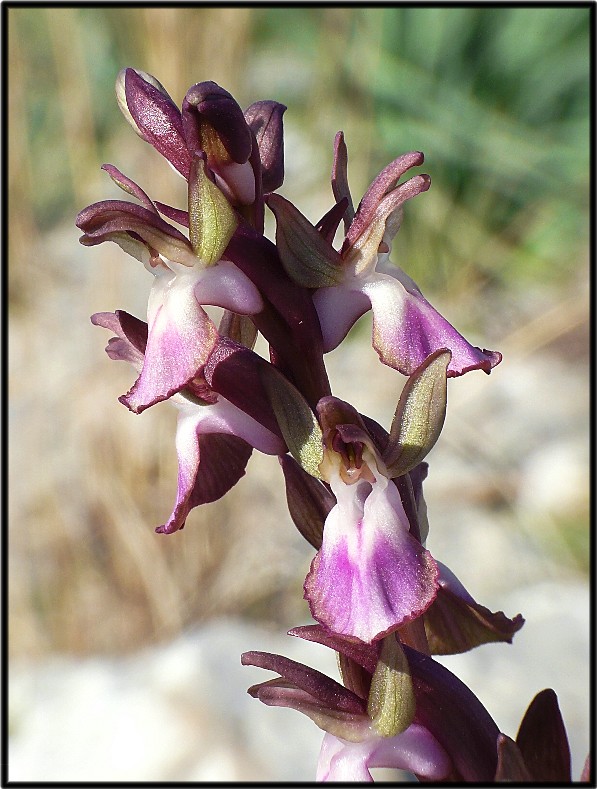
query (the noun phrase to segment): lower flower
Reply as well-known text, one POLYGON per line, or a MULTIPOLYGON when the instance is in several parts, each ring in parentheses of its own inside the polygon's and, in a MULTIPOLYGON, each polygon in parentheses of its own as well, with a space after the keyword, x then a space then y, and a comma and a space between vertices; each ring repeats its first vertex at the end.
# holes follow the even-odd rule
POLYGON ((410 524, 399 493, 373 440, 356 410, 337 398, 329 397, 321 400, 318 407, 325 448, 320 470, 337 500, 325 519, 321 546, 312 563, 304 585, 304 592, 314 618, 335 634, 370 643, 423 614, 435 599, 438 587, 438 568, 432 556, 410 532, 410 524))
POLYGON ((441 780, 447 777, 451 769, 451 761, 446 752, 429 731, 419 724, 413 723, 404 731, 393 737, 372 736, 358 743, 343 740, 328 733, 324 736, 317 767, 316 780, 323 782, 333 781, 372 782, 371 768, 390 768, 406 770, 426 780, 441 780))
POLYGON ((409 526, 396 485, 374 470, 375 480, 372 484, 364 480, 348 486, 338 477, 329 483, 338 501, 325 520, 322 546, 313 561, 304 587, 313 617, 336 633, 369 642, 380 638, 390 631, 421 615, 432 604, 437 592, 437 567, 431 555, 409 532, 409 526))
MULTIPOLYGON (((183 528, 189 511, 202 504, 217 500, 236 484, 243 475, 253 447, 267 454, 282 454, 287 450, 284 441, 256 419, 217 393, 200 379, 192 379, 188 385, 170 396, 169 400, 176 406, 179 412, 176 436, 176 448, 178 459, 178 488, 175 506, 167 522, 156 529, 159 533, 172 533, 183 528)), ((144 362, 148 339, 148 325, 123 311, 115 313, 99 313, 92 316, 92 323, 112 330, 117 336, 111 339, 106 350, 112 359, 128 361, 138 371, 145 369, 144 362)), ((121 400, 129 405, 124 396, 121 400)))

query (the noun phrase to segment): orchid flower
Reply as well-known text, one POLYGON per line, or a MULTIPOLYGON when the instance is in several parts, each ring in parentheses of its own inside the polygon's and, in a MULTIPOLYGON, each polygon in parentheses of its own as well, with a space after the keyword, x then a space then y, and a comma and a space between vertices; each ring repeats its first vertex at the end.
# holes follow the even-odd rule
POLYGON ((347 421, 336 426, 327 446, 324 474, 337 501, 326 518, 322 545, 312 563, 304 588, 313 617, 336 633, 370 642, 422 614, 432 603, 437 593, 437 568, 431 556, 409 531, 409 524, 397 489, 384 471, 384 464, 364 428, 347 421))
POLYGON ((421 616, 434 601, 438 588, 438 568, 430 554, 421 544, 420 535, 413 534, 399 491, 391 478, 404 475, 418 464, 435 443, 444 419, 446 403, 446 369, 450 359, 450 351, 441 350, 429 358, 411 377, 398 405, 390 439, 382 455, 358 413, 349 405, 333 397, 322 398, 317 409, 323 433, 324 457, 318 469, 337 501, 326 517, 321 545, 305 581, 304 591, 314 618, 335 633, 370 642, 421 616))
POLYGON ((409 376, 431 354, 441 348, 448 348, 452 353, 447 376, 458 376, 476 368, 488 372, 501 361, 501 354, 472 346, 430 304, 410 277, 389 262, 392 241, 400 226, 403 206, 406 201, 429 189, 431 181, 428 175, 417 175, 396 186, 398 180, 408 169, 423 164, 423 154, 415 151, 401 156, 388 165, 374 180, 354 213, 346 175, 347 155, 343 136, 340 131, 336 137, 332 185, 338 205, 314 228, 295 207, 279 195, 270 196, 267 201, 277 220, 277 242, 283 262, 290 276, 311 288, 323 335, 325 353, 338 346, 358 318, 371 308, 373 312, 373 345, 383 363, 409 376), (347 234, 339 253, 332 248, 331 241, 343 213, 347 234), (342 213, 334 209, 344 206, 342 213))
MULTIPOLYGON (((291 629, 288 634, 324 645, 336 651, 343 685, 317 671, 278 655, 250 651, 241 656, 241 663, 277 672, 281 677, 249 687, 249 694, 268 705, 293 708, 307 715, 326 732, 321 748, 317 772, 317 781, 373 781, 370 768, 387 767, 411 771, 419 780, 466 783, 523 782, 570 784, 570 754, 567 735, 554 691, 546 689, 537 694, 527 709, 514 740, 502 733, 478 698, 451 672, 428 656, 400 642, 394 634, 370 645, 354 643, 315 624, 291 629)), ((590 782, 590 755, 580 780, 590 782)))
MULTIPOLYGON (((272 419, 267 422, 267 414, 256 413, 262 421, 239 408, 210 387, 204 379, 194 379, 188 386, 169 398, 179 411, 176 435, 176 448, 178 459, 178 493, 173 511, 166 523, 155 530, 160 533, 171 533, 184 527, 186 518, 192 508, 221 498, 243 475, 253 447, 266 454, 281 454, 287 450, 282 437, 272 429, 272 419)), ((147 339, 147 324, 122 311, 114 313, 98 313, 92 316, 92 323, 111 330, 116 336, 109 341, 106 350, 111 359, 128 361, 137 371, 142 370, 147 339)))
POLYGON ((241 663, 276 671, 281 677, 250 687, 248 693, 268 705, 293 708, 307 715, 326 732, 320 753, 317 774, 318 781, 372 781, 370 768, 389 767, 408 770, 422 780, 481 782, 492 781, 497 770, 497 744, 500 732, 492 718, 474 694, 452 673, 429 657, 400 643, 394 633, 371 645, 356 644, 317 625, 290 629, 289 634, 325 645, 337 651, 343 685, 310 668, 280 656, 261 652, 249 652, 241 655, 241 663))
MULTIPOLYGON (((438 584, 436 597, 422 616, 423 632, 413 633, 408 624, 398 628, 401 640, 414 648, 419 647, 423 635, 425 650, 432 654, 453 654, 467 651, 482 644, 498 641, 511 643, 514 635, 525 624, 521 614, 509 619, 502 611, 494 612, 476 602, 460 581, 448 567, 436 560, 438 571, 438 584)), ((292 457, 285 455, 279 459, 285 476, 287 503, 292 520, 303 537, 318 551, 322 547, 325 522, 330 512, 336 504, 336 499, 329 486, 304 471, 292 457)), ((427 533, 425 505, 422 493, 422 480, 426 474, 427 464, 423 462, 406 474, 392 480, 399 492, 406 516, 410 525, 410 534, 419 538, 424 546, 427 533)), ((373 427, 373 420, 366 420, 370 432, 373 427)), ((376 438, 380 436, 382 428, 378 427, 376 438)), ((384 449, 387 445, 387 440, 380 442, 384 449)))
POLYGON ((142 205, 116 200, 103 201, 89 206, 78 215, 77 224, 84 232, 80 242, 90 246, 110 239, 142 262, 155 277, 148 301, 149 334, 141 373, 124 402, 136 414, 177 392, 199 373, 219 338, 216 327, 205 311, 202 305, 216 305, 247 316, 258 313, 263 307, 261 295, 251 280, 222 255, 238 223, 234 210, 206 173, 204 155, 192 159, 189 175, 189 239, 161 218, 155 205, 137 185, 109 164, 103 167, 121 188, 139 199, 142 205))
MULTIPOLYGON (((408 670, 400 672, 393 665, 387 672, 385 663, 379 663, 377 682, 372 682, 368 697, 363 698, 353 691, 315 670, 281 656, 258 652, 249 652, 241 656, 241 664, 256 666, 278 672, 281 677, 249 688, 248 693, 268 705, 290 707, 304 713, 326 732, 321 748, 316 775, 316 781, 372 782, 371 767, 390 767, 407 770, 426 780, 441 780, 450 774, 452 767, 451 759, 443 747, 426 727, 414 721, 413 693, 408 670), (407 715, 403 718, 400 702, 389 711, 388 702, 391 692, 401 695, 400 686, 404 684, 405 677, 409 686, 405 695, 409 696, 407 715)), ((289 632, 299 635, 301 628, 289 632)), ((395 641, 396 651, 401 652, 395 641)))

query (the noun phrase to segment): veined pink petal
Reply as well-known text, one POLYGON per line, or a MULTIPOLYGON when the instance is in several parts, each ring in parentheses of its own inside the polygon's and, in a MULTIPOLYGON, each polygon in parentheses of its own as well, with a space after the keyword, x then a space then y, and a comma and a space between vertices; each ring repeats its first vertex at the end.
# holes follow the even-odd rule
POLYGON ((263 310, 263 302, 259 291, 247 276, 235 264, 228 260, 220 260, 217 264, 203 269, 195 287, 195 294, 199 304, 220 306, 242 315, 255 315, 263 310))
POLYGON ((119 400, 133 411, 138 414, 155 403, 168 398, 193 378, 205 363, 217 340, 217 329, 196 299, 194 291, 202 272, 191 271, 175 275, 170 272, 159 272, 156 276, 149 299, 148 314, 149 332, 143 368, 139 377, 129 392, 119 400))
POLYGON ((422 614, 432 603, 437 593, 438 569, 432 557, 408 531, 409 526, 396 485, 380 476, 372 486, 364 480, 350 486, 332 479, 332 489, 337 498, 337 504, 330 512, 325 522, 322 547, 314 559, 304 587, 313 617, 333 632, 369 643, 422 614))
POLYGON ((353 280, 352 284, 343 284, 336 286, 320 288, 313 293, 313 300, 318 316, 322 333, 325 353, 335 349, 342 341, 358 318, 370 309, 370 300, 360 291, 360 284, 357 280, 353 280))
POLYGON ((458 376, 471 370, 480 369, 488 372, 501 361, 501 353, 483 350, 470 344, 448 321, 433 308, 407 276, 395 266, 396 275, 373 273, 362 282, 361 289, 370 301, 373 311, 373 344, 382 362, 409 376, 432 353, 441 348, 447 348, 453 353, 447 372, 448 376, 458 376))

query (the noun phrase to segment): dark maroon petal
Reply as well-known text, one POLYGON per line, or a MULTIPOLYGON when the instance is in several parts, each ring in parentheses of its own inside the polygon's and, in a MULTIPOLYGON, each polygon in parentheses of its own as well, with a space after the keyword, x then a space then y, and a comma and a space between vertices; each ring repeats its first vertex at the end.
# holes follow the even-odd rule
POLYGON ((185 142, 180 111, 169 97, 141 77, 134 69, 128 68, 125 75, 125 92, 127 106, 141 136, 161 153, 184 177, 189 178, 190 158, 185 142))
POLYGON ((415 721, 420 723, 428 729, 449 754, 454 765, 455 779, 470 782, 493 782, 497 767, 497 739, 500 731, 486 709, 468 687, 449 671, 431 658, 403 645, 410 667, 417 703, 415 721))
POLYGON ((255 324, 273 348, 276 365, 302 393, 312 408, 323 395, 328 395, 330 390, 322 354, 323 341, 318 317, 309 291, 293 283, 285 273, 274 245, 268 240, 247 225, 239 225, 224 254, 225 258, 229 259, 251 279, 267 303, 263 312, 253 317, 255 324))
POLYGON ((474 601, 463 598, 454 591, 442 585, 440 573, 440 587, 436 598, 424 616, 424 623, 431 654, 455 654, 467 651, 485 643, 496 642, 512 643, 513 635, 520 630, 524 623, 523 617, 519 614, 512 619, 506 617, 502 611, 493 612, 474 601))
POLYGON ((374 442, 380 453, 383 453, 389 441, 389 434, 378 422, 363 414, 359 414, 367 430, 374 442))
POLYGON ((216 140, 211 129, 213 129, 232 160, 238 163, 245 163, 250 157, 252 146, 252 137, 240 107, 232 95, 215 83, 210 81, 194 84, 187 92, 182 105, 182 121, 185 139, 192 153, 202 149, 210 157, 215 154, 216 140))
POLYGON ((108 173, 111 178, 121 189, 135 197, 141 202, 144 207, 157 214, 155 205, 144 191, 131 179, 126 176, 114 166, 110 164, 103 164, 101 168, 108 173))
POLYGON ((570 783, 571 779, 571 767, 569 743, 559 707, 556 693, 551 689, 545 689, 537 694, 529 706, 520 725, 516 740, 526 765, 536 782, 570 783))
POLYGON ((368 716, 364 713, 359 714, 329 709, 306 692, 294 687, 289 687, 284 683, 264 683, 249 689, 249 693, 267 705, 292 708, 306 715, 320 728, 336 737, 355 742, 359 742, 367 738, 370 733, 369 729, 370 723, 368 716))
POLYGON ((126 201, 116 200, 103 200, 88 206, 78 214, 75 224, 88 235, 93 236, 112 231, 123 231, 131 229, 132 225, 143 222, 182 240, 188 241, 183 235, 149 209, 126 201))
POLYGON ((283 438, 262 382, 263 368, 270 364, 252 351, 228 338, 221 337, 207 360, 203 374, 209 386, 276 435, 283 438))
POLYGON ((331 182, 332 186, 332 190, 337 203, 346 200, 347 207, 344 216, 345 233, 347 233, 355 214, 347 178, 347 150, 344 138, 343 132, 339 131, 336 135, 334 143, 334 157, 331 182))
POLYGON ((533 779, 526 766, 522 755, 516 743, 506 735, 500 733, 497 743, 498 758, 495 778, 495 782, 522 783, 532 783, 533 779))
POLYGON ((300 465, 289 455, 285 455, 279 458, 285 478, 287 503, 291 517, 295 525, 304 538, 317 550, 321 547, 324 522, 327 515, 336 502, 335 498, 324 484, 302 469, 300 465))
POLYGON ((165 216, 188 229, 189 225, 189 215, 188 211, 179 209, 157 201, 155 201, 155 205, 160 212, 165 216))
POLYGON ((84 242, 100 243, 111 239, 115 234, 132 233, 134 237, 142 239, 145 245, 163 254, 168 258, 192 266, 194 259, 189 241, 185 236, 162 219, 157 213, 142 206, 120 200, 107 200, 90 205, 81 211, 76 219, 76 224, 85 234, 80 240, 84 242))
POLYGON ((283 114, 287 108, 282 104, 275 101, 266 100, 255 102, 245 110, 244 115, 246 122, 255 135, 261 161, 263 190, 266 193, 272 192, 283 184, 284 176, 283 114))
POLYGON ((373 676, 377 664, 380 648, 380 642, 369 644, 359 643, 349 640, 331 632, 319 624, 295 627, 288 631, 289 635, 294 636, 326 646, 353 660, 373 676))
POLYGON ((396 183, 399 178, 410 168, 421 165, 425 159, 423 153, 415 151, 402 155, 386 166, 374 180, 362 199, 348 231, 343 249, 354 244, 357 238, 364 232, 371 222, 378 207, 384 197, 396 183))
MULTIPOLYGON (((199 453, 199 463, 193 487, 189 495, 180 496, 168 523, 155 528, 157 533, 171 533, 183 528, 189 512, 195 507, 218 500, 234 486, 245 473, 245 469, 252 452, 252 447, 242 439, 232 435, 218 434, 200 434, 201 426, 199 423, 197 437, 199 453)), ((180 457, 179 459, 179 489, 181 481, 180 457)))
POLYGON ((342 425, 346 430, 348 425, 352 425, 358 429, 359 440, 371 440, 367 432, 361 416, 352 405, 334 396, 327 396, 320 399, 317 405, 317 413, 325 438, 329 436, 342 425))
POLYGON ((251 651, 241 655, 241 665, 251 665, 277 672, 283 680, 306 692, 327 709, 347 712, 359 715, 365 713, 365 707, 363 700, 334 680, 316 670, 282 656, 264 652, 251 651))
POLYGON ((218 434, 207 434, 200 437, 199 441, 201 454, 201 462, 194 490, 190 500, 190 509, 202 504, 215 501, 220 498, 238 482, 245 473, 245 469, 252 452, 252 447, 245 441, 237 436, 218 434))
POLYGON ((117 310, 114 314, 110 313, 99 313, 91 317, 92 323, 109 329, 119 336, 126 340, 138 351, 142 354, 144 354, 147 342, 148 330, 147 323, 122 310, 117 310))
POLYGON ((318 231, 322 236, 330 245, 333 243, 336 232, 340 222, 346 213, 348 202, 346 198, 343 198, 333 206, 319 221, 315 226, 318 231))
POLYGON ((129 362, 139 374, 143 366, 144 360, 144 353, 147 341, 147 324, 125 313, 117 311, 116 313, 107 312, 97 313, 91 316, 92 324, 108 329, 116 335, 110 338, 105 349, 108 356, 113 360, 129 362), (130 319, 130 324, 127 328, 128 319, 130 319))

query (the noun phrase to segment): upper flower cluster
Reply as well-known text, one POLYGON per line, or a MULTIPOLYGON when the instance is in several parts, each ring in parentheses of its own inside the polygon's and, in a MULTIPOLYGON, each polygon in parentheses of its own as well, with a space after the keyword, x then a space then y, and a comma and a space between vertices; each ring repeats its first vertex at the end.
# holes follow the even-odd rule
POLYGON ((94 314, 92 322, 113 332, 106 350, 110 358, 130 362, 139 376, 120 401, 137 414, 165 399, 177 407, 178 491, 172 514, 156 531, 170 534, 183 528, 191 509, 222 497, 243 475, 252 449, 280 457, 290 514, 296 526, 316 551, 303 589, 317 626, 294 632, 337 650, 345 687, 280 657, 248 652, 243 662, 277 670, 282 678, 250 689, 264 703, 297 707, 327 732, 319 768, 319 779, 368 779, 370 766, 402 766, 429 780, 488 780, 525 769, 525 748, 500 741, 498 729, 475 697, 429 656, 464 651, 490 641, 510 641, 524 621, 479 606, 454 575, 424 548, 428 530, 422 484, 428 470, 424 459, 440 435, 446 412, 448 379, 476 369, 488 372, 502 359, 499 353, 474 347, 435 310, 407 274, 388 260, 406 201, 430 189, 428 174, 401 178, 424 161, 416 150, 396 158, 374 179, 355 211, 348 185, 346 144, 340 131, 335 139, 331 183, 335 203, 315 226, 277 191, 284 178, 283 106, 275 101, 260 101, 243 110, 229 93, 211 81, 196 84, 187 91, 180 110, 155 77, 128 67, 117 76, 116 91, 119 106, 136 133, 163 155, 188 185, 186 207, 173 207, 155 200, 113 165, 102 166, 115 183, 136 201, 105 200, 86 207, 77 218, 84 246, 112 240, 153 274, 144 321, 122 310, 94 314), (323 356, 341 343, 356 320, 370 308, 373 313, 373 345, 383 363, 408 376, 389 431, 332 394, 323 356), (263 235, 266 204, 277 219, 275 245, 263 235), (269 343, 269 361, 252 351, 258 331, 269 343), (223 308, 218 326, 206 311, 205 306, 223 308), (337 249, 333 242, 342 221, 345 237, 337 249), (518 760, 516 769, 498 760, 518 760))

